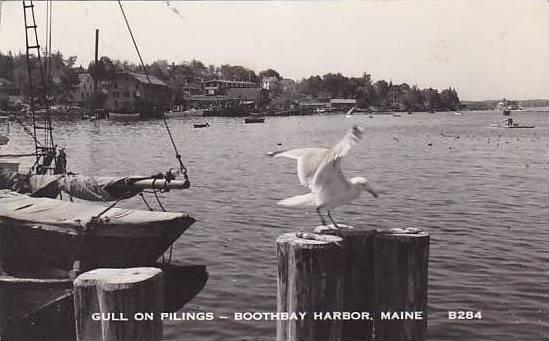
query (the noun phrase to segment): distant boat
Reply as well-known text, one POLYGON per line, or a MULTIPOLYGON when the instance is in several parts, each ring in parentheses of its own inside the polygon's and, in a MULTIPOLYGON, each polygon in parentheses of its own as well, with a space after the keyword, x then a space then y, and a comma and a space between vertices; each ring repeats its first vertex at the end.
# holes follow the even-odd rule
POLYGON ((393 117, 401 117, 401 115, 399 114, 392 114, 393 117))
POLYGON ((193 108, 186 110, 179 110, 176 108, 174 109, 164 113, 165 118, 166 117, 195 117, 204 116, 204 110, 202 109, 197 109, 193 108))
POLYGON ((264 123, 265 119, 265 117, 259 116, 248 116, 250 117, 246 117, 244 121, 246 124, 253 123, 264 123))
POLYGON ((129 114, 125 113, 120 113, 110 112, 109 111, 108 116, 110 119, 121 120, 135 120, 140 118, 140 114, 138 113, 133 113, 129 114))
POLYGON ((194 124, 193 123, 193 127, 196 128, 203 128, 208 127, 210 126, 208 122, 204 122, 206 123, 194 124))
POLYGON ((453 114, 458 116, 463 114, 460 112, 453 112, 455 113, 453 114))
POLYGON ((499 128, 535 128, 535 126, 521 125, 513 121, 513 118, 505 118, 503 124, 493 124, 489 125, 492 127, 499 128))

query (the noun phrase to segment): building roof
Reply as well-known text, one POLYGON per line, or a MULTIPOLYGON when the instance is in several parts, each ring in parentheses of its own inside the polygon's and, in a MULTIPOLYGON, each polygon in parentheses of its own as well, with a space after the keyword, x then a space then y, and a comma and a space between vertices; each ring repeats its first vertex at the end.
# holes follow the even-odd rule
POLYGON ((273 76, 268 76, 270 77, 264 77, 262 78, 262 82, 275 82, 280 80, 278 78, 273 76))
POLYGON ((214 80, 210 80, 204 81, 204 83, 215 82, 225 83, 242 84, 255 84, 254 82, 244 81, 230 80, 212 79, 214 80))
POLYGON ((330 103, 335 104, 356 104, 356 100, 354 99, 332 99, 331 98, 330 103))
MULTIPOLYGON (((149 84, 149 79, 148 81, 147 75, 139 73, 126 71, 124 74, 130 75, 140 83, 145 84, 149 84)), ((157 77, 152 75, 149 75, 150 82, 154 85, 167 86, 164 82, 157 77)))

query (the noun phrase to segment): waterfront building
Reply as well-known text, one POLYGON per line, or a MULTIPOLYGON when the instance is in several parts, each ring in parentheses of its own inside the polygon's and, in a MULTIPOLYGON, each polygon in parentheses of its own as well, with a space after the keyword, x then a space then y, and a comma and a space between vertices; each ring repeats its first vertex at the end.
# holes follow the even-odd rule
POLYGON ((104 109, 108 111, 121 112, 133 112, 138 111, 139 104, 145 104, 153 108, 168 108, 172 98, 170 89, 163 81, 153 75, 149 75, 149 80, 145 74, 125 71, 120 73, 110 82, 106 88, 107 98, 104 105, 104 109))
POLYGON ((273 76, 271 76, 269 77, 263 77, 261 81, 261 88, 267 90, 272 90, 281 83, 278 78, 273 76))
POLYGON ((313 111, 317 109, 326 109, 328 108, 330 103, 330 99, 328 98, 314 98, 306 97, 299 100, 298 105, 299 108, 306 111, 313 111))
POLYGON ((86 73, 79 73, 78 76, 79 82, 73 90, 69 93, 69 97, 70 101, 74 102, 81 103, 85 102, 91 99, 94 93, 94 82, 93 78, 90 74, 86 73))
POLYGON ((280 85, 283 92, 295 92, 296 90, 296 84, 294 80, 290 79, 283 79, 281 80, 280 81, 280 85))
POLYGON ((244 81, 228 80, 223 80, 215 79, 213 80, 209 80, 204 82, 204 95, 214 96, 221 95, 225 96, 228 95, 228 89, 236 89, 257 88, 257 84, 253 82, 244 81))
POLYGON ((342 110, 349 109, 357 105, 357 103, 356 99, 342 99, 336 98, 330 100, 330 107, 333 109, 340 109, 342 110))

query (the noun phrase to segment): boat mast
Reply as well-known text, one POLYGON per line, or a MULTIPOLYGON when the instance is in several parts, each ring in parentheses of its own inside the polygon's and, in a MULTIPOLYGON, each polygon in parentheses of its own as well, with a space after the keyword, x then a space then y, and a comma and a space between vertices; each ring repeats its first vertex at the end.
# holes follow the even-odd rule
POLYGON ((99 34, 99 29, 95 29, 95 46, 94 73, 93 77, 94 85, 94 93, 93 110, 97 109, 98 100, 97 96, 98 78, 98 54, 99 34))
POLYGON ((32 115, 33 130, 33 134, 35 145, 35 154, 36 160, 33 166, 37 174, 45 174, 49 171, 53 173, 55 166, 56 147, 53 140, 51 111, 48 96, 46 75, 42 61, 37 31, 37 26, 35 17, 33 0, 27 1, 23 0, 24 19, 25 27, 26 53, 29 97, 30 111, 32 115), (38 77, 36 83, 33 79, 38 77))

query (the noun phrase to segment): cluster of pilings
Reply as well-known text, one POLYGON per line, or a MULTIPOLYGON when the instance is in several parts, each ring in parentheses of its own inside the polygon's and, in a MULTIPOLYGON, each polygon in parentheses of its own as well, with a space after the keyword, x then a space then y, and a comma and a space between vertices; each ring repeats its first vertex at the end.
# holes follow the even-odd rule
POLYGON ((321 234, 291 233, 283 234, 277 240, 278 275, 277 296, 277 312, 306 313, 305 319, 293 319, 279 320, 277 324, 277 341, 285 341, 400 340, 422 340, 426 338, 427 324, 427 298, 428 274, 429 235, 414 228, 388 230, 384 231, 353 228, 332 229, 322 226, 315 231, 321 234))

